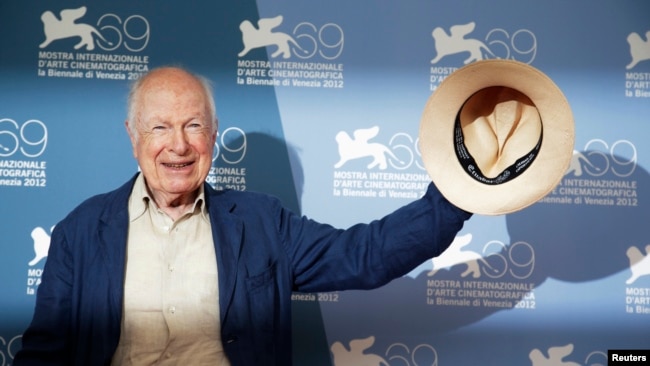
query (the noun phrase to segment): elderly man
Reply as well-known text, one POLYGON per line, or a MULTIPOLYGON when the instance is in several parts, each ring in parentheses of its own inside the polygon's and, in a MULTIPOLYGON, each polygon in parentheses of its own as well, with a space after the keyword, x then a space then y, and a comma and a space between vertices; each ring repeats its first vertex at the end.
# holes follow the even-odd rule
POLYGON ((211 90, 207 81, 182 69, 167 67, 153 70, 133 85, 129 98, 127 128, 141 172, 117 190, 88 199, 69 214, 52 232, 51 247, 38 292, 33 320, 23 337, 23 348, 16 356, 14 365, 146 365, 150 364, 189 365, 291 365, 291 291, 312 292, 379 287, 446 249, 470 214, 449 203, 431 183, 424 197, 370 224, 359 224, 343 230, 302 217, 285 209, 277 199, 260 193, 215 190, 205 183, 218 130, 211 90))

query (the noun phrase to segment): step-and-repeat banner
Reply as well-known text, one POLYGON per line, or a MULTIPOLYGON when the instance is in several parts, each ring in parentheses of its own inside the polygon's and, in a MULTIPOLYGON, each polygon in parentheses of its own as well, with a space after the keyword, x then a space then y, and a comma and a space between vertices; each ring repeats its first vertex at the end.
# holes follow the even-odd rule
POLYGON ((418 148, 418 128, 425 101, 445 77, 465 64, 489 58, 510 58, 534 65, 552 78, 564 92, 575 114, 576 137, 573 161, 558 187, 538 203, 522 211, 502 216, 473 216, 444 255, 424 263, 407 275, 377 290, 294 295, 295 365, 378 365, 405 366, 486 365, 604 365, 610 349, 650 349, 650 126, 650 3, 644 0, 508 1, 441 0, 304 2, 296 0, 260 1, 25 1, 0 1, 0 366, 11 365, 31 316, 54 225, 85 198, 115 188, 138 171, 123 124, 128 83, 148 70, 161 65, 181 65, 213 79, 220 129, 208 182, 218 189, 266 191, 280 197, 288 207, 310 217, 342 227, 375 219, 420 196, 429 182, 418 148))

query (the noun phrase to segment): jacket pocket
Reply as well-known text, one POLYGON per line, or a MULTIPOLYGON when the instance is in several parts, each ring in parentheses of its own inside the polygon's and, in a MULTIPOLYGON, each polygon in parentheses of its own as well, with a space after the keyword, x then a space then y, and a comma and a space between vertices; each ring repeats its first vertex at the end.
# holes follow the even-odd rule
POLYGON ((254 275, 247 278, 246 283, 248 293, 249 317, 251 325, 252 338, 254 339, 255 349, 259 352, 255 356, 257 360, 256 364, 263 365, 268 360, 275 358, 275 348, 274 341, 275 337, 278 332, 277 326, 279 321, 279 296, 277 285, 276 265, 273 264, 262 272, 254 275))

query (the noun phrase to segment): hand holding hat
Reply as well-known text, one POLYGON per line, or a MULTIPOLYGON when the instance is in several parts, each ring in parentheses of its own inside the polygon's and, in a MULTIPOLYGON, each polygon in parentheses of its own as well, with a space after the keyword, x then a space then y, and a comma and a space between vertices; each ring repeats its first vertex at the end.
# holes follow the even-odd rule
POLYGON ((480 214, 495 215, 510 213, 527 207, 545 196, 559 183, 569 165, 574 145, 574 122, 568 102, 558 87, 542 72, 527 64, 510 60, 484 60, 467 65, 447 77, 427 101, 420 125, 420 147, 425 167, 437 187, 450 202, 467 211, 480 214))

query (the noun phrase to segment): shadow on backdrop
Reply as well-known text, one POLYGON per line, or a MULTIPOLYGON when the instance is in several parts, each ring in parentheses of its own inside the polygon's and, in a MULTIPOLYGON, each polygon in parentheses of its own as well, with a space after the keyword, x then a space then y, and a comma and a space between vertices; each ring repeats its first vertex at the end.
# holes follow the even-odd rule
MULTIPOLYGON (((339 303, 334 304, 322 303, 322 310, 335 324, 331 329, 355 329, 350 338, 338 339, 344 343, 354 339, 377 336, 376 350, 389 346, 379 343, 380 334, 394 340, 396 334, 417 338, 431 339, 434 335, 447 333, 478 322, 500 311, 510 311, 513 307, 438 306, 426 303, 428 280, 529 283, 536 289, 542 286, 547 279, 578 283, 600 280, 630 269, 630 261, 626 254, 630 246, 643 250, 648 243, 647 225, 650 214, 650 176, 641 166, 636 166, 631 174, 621 177, 609 166, 597 174, 589 174, 589 170, 568 171, 556 193, 562 195, 560 188, 579 189, 563 195, 571 198, 571 203, 559 203, 539 202, 518 212, 506 215, 506 223, 510 241, 500 250, 484 257, 486 264, 480 263, 480 278, 463 277, 463 273, 474 263, 462 263, 437 271, 433 277, 423 270, 416 278, 404 277, 395 280, 383 287, 373 291, 349 291, 341 294, 339 303), (626 186, 636 186, 622 189, 635 197, 616 197, 605 190, 596 195, 594 189, 612 189, 621 182, 626 186), (534 268, 515 268, 515 272, 504 269, 503 258, 522 264, 534 257, 534 268), (488 277, 489 266, 504 273, 497 278, 488 277), (530 274, 516 271, 526 271, 530 269, 530 274)), ((626 161, 625 158, 612 156, 612 161, 626 161)), ((589 156, 589 152, 582 152, 583 156, 589 156)), ((626 284, 622 280, 621 289, 626 284)))

